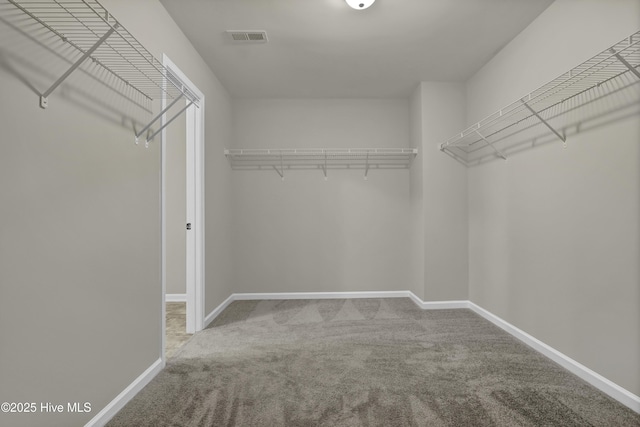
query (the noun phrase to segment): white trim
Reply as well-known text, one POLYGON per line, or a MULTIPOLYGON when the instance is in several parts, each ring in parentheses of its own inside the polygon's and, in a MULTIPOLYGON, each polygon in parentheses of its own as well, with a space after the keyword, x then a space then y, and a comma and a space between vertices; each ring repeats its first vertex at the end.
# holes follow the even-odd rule
MULTIPOLYGON (((163 65, 179 78, 186 87, 198 97, 198 105, 187 108, 186 112, 187 146, 187 161, 193 164, 193 171, 187 166, 187 222, 192 223, 192 232, 187 234, 187 273, 186 282, 187 290, 186 294, 187 310, 187 333, 193 333, 203 329, 204 325, 205 303, 204 289, 205 279, 205 245, 204 178, 205 96, 167 56, 163 53, 163 65), (193 126, 188 125, 193 122, 193 126)), ((163 219, 165 215, 165 190, 166 160, 165 134, 163 133, 162 142, 163 146, 162 179, 162 201, 163 219)), ((163 221, 163 294, 166 288, 166 242, 164 238, 166 225, 163 221)), ((165 334, 164 320, 161 334, 165 334)), ((163 98, 163 107, 166 102, 163 98)))
MULTIPOLYGON (((192 223, 192 230, 186 232, 185 238, 186 256, 185 260, 186 272, 186 301, 187 305, 186 332, 191 334, 196 332, 197 315, 196 310, 198 306, 196 276, 196 254, 197 250, 195 241, 196 237, 196 210, 195 203, 196 157, 195 140, 197 131, 195 108, 188 108, 185 115, 186 141, 186 192, 186 223, 192 223)), ((175 74, 175 67, 168 66, 175 74)), ((181 78, 185 76, 178 76, 181 78)))
POLYGON ((236 295, 237 294, 232 294, 222 303, 217 307, 210 313, 208 314, 204 320, 204 327, 206 327, 229 305, 235 300, 234 295, 236 295))
POLYGON ((143 388, 164 368, 165 364, 163 359, 159 358, 138 377, 126 388, 119 394, 87 423, 84 427, 102 427, 136 395, 143 388))
POLYGON ((302 299, 344 299, 367 298, 395 298, 410 297, 410 291, 357 291, 355 292, 299 292, 277 293, 240 293, 232 294, 235 300, 279 300, 302 299))
MULTIPOLYGON (((166 141, 166 118, 164 113, 161 118, 161 123, 162 129, 161 133, 160 154, 161 158, 160 189, 160 217, 161 229, 160 228, 161 237, 161 317, 160 321, 161 325, 160 356, 163 363, 165 363, 166 357, 166 295, 165 297, 166 289, 166 232, 166 158, 167 154, 166 141)), ((163 112, 167 105, 166 97, 162 97, 161 102, 161 110, 163 112)))
POLYGON ((438 301, 432 301, 426 302, 421 300, 421 299, 411 292, 410 297, 416 305, 423 309, 433 310, 438 309, 464 309, 469 308, 469 301, 465 300, 438 301))
POLYGON ((187 300, 187 296, 186 292, 181 294, 166 294, 165 297, 165 302, 186 302, 187 300))
POLYGON ((432 310, 441 309, 465 309, 469 308, 468 301, 454 300, 450 301, 443 301, 423 302, 421 308, 426 309, 432 310))
POLYGON ((638 413, 640 413, 640 397, 632 393, 583 365, 504 320, 479 306, 474 303, 469 301, 468 306, 471 310, 478 314, 553 361, 606 394, 638 413))
POLYGON ((205 263, 205 184, 205 95, 195 88, 195 91, 200 98, 199 114, 195 114, 195 128, 196 132, 194 149, 195 153, 195 224, 198 225, 194 231, 195 237, 195 288, 197 305, 195 315, 196 319, 195 326, 197 332, 204 328, 205 307, 205 274, 206 270, 205 263))

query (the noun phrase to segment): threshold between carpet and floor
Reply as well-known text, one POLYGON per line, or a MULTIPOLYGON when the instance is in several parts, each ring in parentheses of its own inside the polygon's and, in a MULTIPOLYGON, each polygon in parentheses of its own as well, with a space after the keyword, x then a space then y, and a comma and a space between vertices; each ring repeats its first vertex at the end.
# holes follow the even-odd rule
POLYGON ((168 360, 170 358, 194 335, 186 333, 186 302, 166 302, 166 328, 165 355, 168 360))
POLYGON ((163 370, 109 422, 108 426, 522 426, 640 426, 640 415, 614 400, 468 309, 422 310, 407 298, 381 299, 287 300, 233 301, 208 328, 198 333, 178 351, 163 370))

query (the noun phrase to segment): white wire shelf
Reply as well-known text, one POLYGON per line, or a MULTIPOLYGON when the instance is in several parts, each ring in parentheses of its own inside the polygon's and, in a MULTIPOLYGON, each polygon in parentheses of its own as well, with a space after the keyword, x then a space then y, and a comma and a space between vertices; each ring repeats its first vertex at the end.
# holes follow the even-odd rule
POLYGON ((224 152, 232 168, 236 170, 274 170, 284 179, 285 171, 300 169, 316 169, 322 171, 326 180, 328 169, 360 169, 365 171, 365 180, 370 169, 408 169, 417 154, 417 149, 411 148, 350 148, 348 149, 226 149, 224 152))
POLYGON ((440 145, 441 150, 465 164, 469 165, 488 157, 499 157, 506 160, 507 151, 515 139, 534 142, 545 135, 560 139, 566 147, 567 130, 569 126, 580 126, 581 121, 594 111, 593 104, 612 104, 612 98, 628 101, 632 104, 640 102, 639 84, 640 80, 640 30, 569 71, 459 133, 440 145))
MULTIPOLYGON (((163 98, 175 101, 184 98, 187 104, 197 106, 199 100, 180 80, 166 69, 161 63, 96 0, 3 0, 16 8, 12 11, 3 8, 3 20, 14 28, 22 32, 51 50, 71 64, 70 68, 44 92, 40 94, 40 106, 45 109, 48 105, 48 98, 76 69, 91 74, 118 93, 137 103, 147 105, 150 111, 152 101, 163 98)), ((152 120, 149 125, 136 132, 136 140, 147 131, 147 142, 160 131, 151 134, 151 125, 159 119, 168 109, 166 109, 152 120)))

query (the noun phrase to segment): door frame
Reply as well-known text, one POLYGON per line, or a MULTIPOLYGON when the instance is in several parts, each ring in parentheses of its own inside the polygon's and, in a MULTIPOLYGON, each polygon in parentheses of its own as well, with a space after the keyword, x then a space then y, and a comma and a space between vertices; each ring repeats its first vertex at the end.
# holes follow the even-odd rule
MULTIPOLYGON (((180 79, 187 88, 199 98, 198 105, 187 108, 186 113, 186 200, 186 222, 192 224, 192 229, 186 233, 186 271, 187 333, 193 333, 202 330, 204 326, 205 296, 204 240, 205 236, 204 195, 204 162, 205 96, 170 59, 167 55, 163 53, 163 66, 180 79)), ((161 271, 162 295, 161 358, 165 361, 166 317, 166 175, 167 171, 166 128, 162 130, 161 145, 161 271)), ((162 102, 162 111, 166 108, 168 101, 163 97, 162 102)), ((162 127, 166 123, 167 117, 163 114, 162 121, 162 127)))

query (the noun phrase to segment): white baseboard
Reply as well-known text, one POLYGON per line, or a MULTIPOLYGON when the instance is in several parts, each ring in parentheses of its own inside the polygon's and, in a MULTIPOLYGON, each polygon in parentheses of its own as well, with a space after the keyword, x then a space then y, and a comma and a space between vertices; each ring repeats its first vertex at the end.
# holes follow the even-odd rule
POLYGON ((469 301, 465 300, 438 301, 432 301, 426 302, 421 299, 411 292, 408 292, 411 294, 409 296, 413 301, 418 306, 423 309, 427 309, 431 310, 436 309, 454 309, 469 308, 469 301))
POLYGON ((271 300, 304 299, 344 299, 367 298, 396 298, 409 297, 410 291, 357 291, 355 292, 299 292, 277 293, 243 293, 233 294, 235 300, 271 300))
POLYGON ((164 368, 165 364, 161 358, 159 358, 106 406, 87 423, 84 427, 102 427, 119 411, 143 388, 164 368))
POLYGON ((473 311, 502 329, 540 353, 557 363, 561 366, 616 400, 638 413, 640 413, 640 397, 630 392, 583 365, 548 345, 474 303, 469 301, 467 306, 473 311))
POLYGON ((165 302, 185 302, 187 301, 187 297, 186 293, 181 293, 183 294, 166 294, 165 297, 165 302))
POLYGON ((454 309, 469 308, 468 301, 458 300, 454 300, 450 301, 441 301, 427 302, 423 302, 421 308, 426 309, 454 309))
POLYGON ((234 295, 236 294, 232 294, 224 301, 210 313, 205 317, 204 322, 204 328, 205 328, 230 304, 235 300, 234 295))

